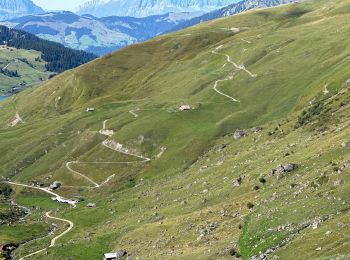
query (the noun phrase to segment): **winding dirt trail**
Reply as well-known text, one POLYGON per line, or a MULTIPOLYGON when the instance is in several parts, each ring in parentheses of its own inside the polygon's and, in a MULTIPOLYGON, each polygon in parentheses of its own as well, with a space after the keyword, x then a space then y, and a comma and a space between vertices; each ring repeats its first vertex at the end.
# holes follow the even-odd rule
MULTIPOLYGON (((51 241, 50 246, 36 251, 20 258, 20 260, 23 260, 40 253, 45 251, 49 248, 55 246, 57 240, 72 230, 75 224, 71 221, 66 219, 54 217, 49 214, 52 212, 48 211, 50 212, 46 212, 45 216, 50 219, 61 221, 65 222, 69 224, 69 226, 65 231, 58 235, 54 237, 51 241)), ((44 192, 55 197, 56 201, 63 202, 67 203, 71 205, 75 208, 76 206, 77 201, 69 200, 65 199, 59 195, 51 191, 46 188, 42 188, 28 185, 14 182, 6 181, 2 182, 11 185, 13 185, 27 188, 39 190, 44 192)))
POLYGON ((45 251, 49 248, 53 247, 56 245, 56 241, 60 238, 65 235, 69 232, 74 228, 74 223, 71 221, 61 218, 54 217, 50 215, 52 213, 50 212, 46 212, 45 216, 50 219, 55 220, 61 221, 69 224, 69 226, 65 231, 60 234, 56 236, 52 239, 50 244, 49 247, 41 249, 20 258, 20 260, 23 260, 31 257, 32 256, 36 255, 45 251))
POLYGON ((89 182, 94 185, 94 188, 99 188, 101 185, 92 180, 92 179, 81 173, 72 169, 70 166, 70 165, 74 164, 78 164, 81 162, 75 161, 70 161, 72 162, 67 162, 66 164, 66 168, 72 173, 78 175, 83 178, 87 180, 89 182))
POLYGON ((77 171, 72 169, 71 165, 78 164, 129 164, 147 162, 151 161, 151 159, 134 153, 132 152, 121 144, 114 141, 110 139, 114 134, 114 130, 108 130, 106 127, 108 120, 104 120, 102 124, 102 129, 98 132, 108 138, 102 142, 103 146, 113 151, 141 159, 141 161, 136 161, 114 162, 109 162, 111 161, 103 162, 87 162, 71 161, 66 163, 66 168, 72 173, 81 177, 85 179, 93 185, 92 187, 86 187, 89 188, 99 188, 107 184, 115 175, 114 174, 105 179, 102 183, 98 183, 83 173, 77 171))
MULTIPOLYGON (((151 161, 151 159, 134 153, 130 151, 122 145, 110 139, 113 135, 113 130, 107 130, 106 127, 108 120, 104 120, 103 122, 102 129, 98 132, 101 134, 107 136, 106 140, 102 142, 103 146, 112 150, 113 151, 124 154, 139 158, 141 161, 110 162, 84 162, 72 161, 66 163, 66 168, 71 172, 84 178, 92 184, 93 184, 93 187, 86 187, 89 188, 99 188, 106 184, 115 176, 114 174, 110 176, 100 184, 96 182, 84 174, 74 170, 71 167, 72 164, 85 163, 117 164, 130 164, 134 163, 147 162, 151 161)), ((40 253, 45 252, 49 248, 56 246, 56 241, 65 235, 73 229, 74 225, 72 221, 65 219, 51 216, 51 211, 45 213, 45 216, 50 219, 61 221, 69 224, 69 227, 63 232, 52 239, 49 247, 44 248, 36 251, 20 258, 22 260, 29 258, 40 253)), ((64 198, 58 194, 46 188, 37 187, 19 183, 9 181, 5 181, 2 183, 33 189, 39 190, 51 195, 53 200, 63 203, 67 203, 75 208, 78 202, 74 200, 69 200, 64 198)))
MULTIPOLYGON (((234 68, 238 71, 243 71, 247 73, 250 77, 255 78, 257 77, 257 74, 254 74, 247 69, 243 64, 239 64, 235 63, 229 55, 225 54, 219 54, 221 53, 217 52, 225 46, 221 45, 217 47, 210 53, 217 55, 224 55, 226 58, 226 62, 222 68, 228 63, 234 66, 234 68)), ((228 98, 234 102, 240 102, 239 100, 229 95, 224 93, 218 89, 219 84, 222 82, 232 80, 234 77, 234 73, 235 71, 232 72, 232 73, 223 79, 216 80, 213 87, 213 90, 219 94, 227 98, 228 98)))

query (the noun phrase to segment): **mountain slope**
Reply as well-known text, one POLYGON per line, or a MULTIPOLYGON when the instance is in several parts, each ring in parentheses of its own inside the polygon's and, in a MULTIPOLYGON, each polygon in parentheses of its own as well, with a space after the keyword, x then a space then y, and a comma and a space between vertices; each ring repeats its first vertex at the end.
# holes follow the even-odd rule
POLYGON ((24 30, 45 39, 55 41, 63 44, 68 47, 92 52, 98 55, 103 55, 134 43, 143 41, 169 30, 173 27, 183 22, 188 19, 193 18, 194 14, 187 13, 175 14, 167 14, 142 18, 124 17, 110 17, 98 18, 91 16, 79 16, 70 12, 63 12, 59 13, 49 13, 27 16, 11 20, 2 24, 15 28, 24 30))
POLYGON ((274 7, 275 6, 296 2, 300 2, 296 0, 242 0, 242 1, 214 11, 205 14, 201 16, 196 17, 182 23, 172 28, 172 31, 183 29, 188 27, 193 26, 202 22, 213 20, 219 18, 236 14, 253 9, 258 8, 274 7))
POLYGON ((0 0, 0 20, 4 20, 22 16, 32 14, 44 13, 43 9, 37 6, 30 0, 0 0))
POLYGON ((30 89, 1 103, 0 128, 1 175, 10 179, 15 202, 34 210, 26 220, 9 226, 0 225, 0 244, 25 242, 14 254, 19 258, 35 252, 38 259, 99 259, 103 253, 125 250, 134 258, 147 259, 229 259, 240 254, 243 259, 278 256, 282 259, 334 259, 341 255, 349 258, 349 209, 350 107, 349 73, 350 35, 348 28, 350 1, 317 0, 267 9, 255 10, 213 21, 128 47, 58 76, 37 88, 30 89), (81 201, 74 207, 52 200, 46 189, 33 189, 32 182, 47 186, 58 180, 62 185, 53 192, 67 199, 81 201), (44 215, 47 222, 57 224, 52 236, 45 236, 48 226, 42 226, 44 215), (53 247, 48 248, 52 239, 67 230, 53 247), (193 109, 181 111, 180 105, 190 105, 193 109), (73 230, 66 226, 66 220, 74 223, 73 230), (33 240, 27 242, 29 229, 33 240), (44 238, 35 240, 41 234, 44 238))
POLYGON ((77 67, 97 57, 92 54, 80 51, 69 49, 59 44, 41 39, 33 35, 26 32, 8 28, 3 26, 0 26, 1 58, 2 67, 0 73, 2 81, 0 89, 2 94, 15 93, 24 88, 41 82, 56 74, 77 67))
POLYGON ((140 0, 93 0, 79 7, 77 11, 80 14, 90 14, 97 17, 114 16, 121 16, 144 17, 153 15, 157 15, 169 13, 190 12, 206 12, 214 10, 218 8, 226 6, 238 1, 236 0, 155 0, 148 0, 144 1, 140 0))

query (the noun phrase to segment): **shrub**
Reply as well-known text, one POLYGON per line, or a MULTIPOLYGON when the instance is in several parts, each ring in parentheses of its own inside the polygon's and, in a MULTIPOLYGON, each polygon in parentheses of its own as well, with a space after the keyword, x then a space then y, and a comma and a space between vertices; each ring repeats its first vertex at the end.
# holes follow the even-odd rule
POLYGON ((250 209, 254 208, 254 204, 250 202, 247 203, 247 208, 250 209))
POLYGON ((264 177, 260 177, 259 180, 260 183, 265 184, 267 182, 265 178, 264 177))

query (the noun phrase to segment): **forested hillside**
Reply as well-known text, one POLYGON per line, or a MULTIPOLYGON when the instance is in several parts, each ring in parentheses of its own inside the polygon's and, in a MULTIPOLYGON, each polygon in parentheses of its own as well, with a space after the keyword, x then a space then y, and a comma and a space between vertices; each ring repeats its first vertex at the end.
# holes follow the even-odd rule
POLYGON ((92 60, 97 57, 93 54, 78 50, 75 50, 65 47, 61 44, 45 40, 42 39, 32 34, 19 30, 14 29, 10 29, 4 26, 0 26, 0 42, 5 45, 19 49, 32 50, 38 51, 42 53, 41 58, 47 62, 46 67, 48 71, 56 72, 60 73, 66 70, 74 68, 92 60))

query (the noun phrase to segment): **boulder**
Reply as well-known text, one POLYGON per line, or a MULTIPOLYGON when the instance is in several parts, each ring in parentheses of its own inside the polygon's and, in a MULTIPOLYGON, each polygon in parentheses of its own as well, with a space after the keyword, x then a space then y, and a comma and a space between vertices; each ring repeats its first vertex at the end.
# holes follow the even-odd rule
POLYGON ((212 222, 208 225, 208 229, 211 231, 212 231, 218 228, 219 224, 218 226, 218 223, 214 222, 212 222))
POLYGON ((57 181, 54 181, 50 186, 49 188, 52 190, 55 190, 61 187, 61 183, 57 181))
POLYGON ((282 165, 282 164, 277 166, 276 168, 271 170, 271 175, 274 175, 278 177, 279 178, 283 177, 285 173, 288 173, 293 171, 297 169, 298 167, 298 165, 297 164, 289 163, 288 164, 282 165))
POLYGON ((242 178, 240 177, 238 178, 232 182, 233 186, 235 187, 239 187, 240 186, 242 182, 242 178))
POLYGON ((119 250, 121 251, 116 252, 116 258, 117 260, 121 260, 125 255, 126 257, 128 253, 126 252, 128 251, 123 250, 119 250))
POLYGON ((237 140, 245 136, 246 136, 246 132, 242 130, 236 130, 233 135, 233 137, 236 141, 237 140))
POLYGON ((284 171, 287 172, 291 172, 297 169, 298 167, 298 165, 297 164, 293 164, 289 163, 290 164, 283 165, 284 171))
POLYGON ((221 144, 218 149, 218 151, 220 151, 224 150, 227 146, 227 144, 221 144))

